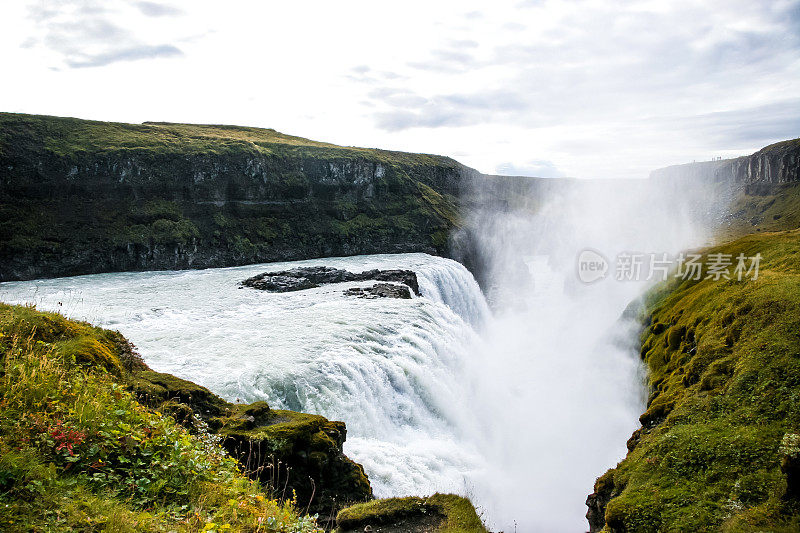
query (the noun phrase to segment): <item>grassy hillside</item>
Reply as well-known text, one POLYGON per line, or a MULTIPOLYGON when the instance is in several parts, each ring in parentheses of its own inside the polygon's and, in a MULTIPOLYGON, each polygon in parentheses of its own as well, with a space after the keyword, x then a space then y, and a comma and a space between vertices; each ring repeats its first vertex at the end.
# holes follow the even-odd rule
POLYGON ((314 521, 294 509, 291 494, 281 499, 270 489, 248 479, 220 446, 217 438, 204 431, 191 432, 160 411, 144 406, 126 389, 124 375, 143 366, 121 335, 29 308, 0 305, 0 510, 0 530, 9 532, 102 531, 318 531, 314 521))
POLYGON ((225 125, 208 125, 153 122, 134 124, 94 121, 73 118, 7 113, 0 113, 0 141, 4 144, 28 143, 28 149, 43 150, 59 156, 75 157, 88 152, 116 152, 122 150, 149 152, 153 154, 175 152, 187 155, 198 154, 222 154, 239 150, 254 150, 268 154, 301 154, 324 159, 328 156, 339 157, 367 157, 387 163, 416 165, 453 164, 452 160, 442 156, 397 152, 375 149, 341 146, 284 134, 271 129, 225 125))
POLYGON ((266 402, 231 404, 197 384, 149 369, 123 335, 25 306, 0 305, 0 532, 116 531, 213 532, 234 531, 312 533, 335 527, 337 511, 343 524, 392 524, 399 519, 439 526, 441 531, 471 533, 485 531, 470 501, 454 495, 376 501, 364 506, 373 496, 363 468, 342 454, 346 425, 316 415, 271 409, 266 402))
POLYGON ((642 426, 628 442, 630 453, 620 464, 597 480, 594 496, 609 531, 763 531, 800 531, 800 463, 800 255, 800 229, 786 232, 753 235, 704 251, 704 260, 712 253, 762 255, 758 280, 683 281, 679 279, 658 287, 647 296, 641 355, 648 368, 650 394, 647 411, 641 417, 642 426))
POLYGON ((790 183, 773 186, 765 189, 758 194, 741 191, 736 195, 729 209, 730 215, 722 222, 719 234, 720 240, 729 240, 738 236, 765 231, 770 232, 794 229, 800 227, 800 183, 790 183))
POLYGON ((314 257, 385 252, 422 251, 445 254, 449 232, 459 223, 456 203, 463 176, 472 172, 451 159, 438 156, 336 146, 257 128, 154 123, 135 125, 53 117, 0 113, 0 281, 107 271, 209 267, 314 257))

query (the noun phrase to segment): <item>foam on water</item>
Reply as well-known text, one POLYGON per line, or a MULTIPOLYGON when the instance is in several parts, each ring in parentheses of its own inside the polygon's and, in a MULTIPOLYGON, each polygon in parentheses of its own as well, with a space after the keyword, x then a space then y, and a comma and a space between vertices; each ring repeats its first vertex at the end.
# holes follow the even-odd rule
POLYGON ((469 473, 482 469, 482 459, 463 432, 471 423, 463 404, 466 400, 464 368, 471 347, 480 342, 476 332, 490 315, 482 294, 469 272, 456 262, 423 254, 403 254, 337 258, 197 271, 118 273, 0 284, 0 301, 15 303, 32 302, 42 309, 61 311, 68 316, 120 331, 134 342, 150 367, 200 383, 231 401, 267 400, 273 407, 316 413, 348 423, 347 453, 365 466, 377 495, 419 494, 440 490, 463 492, 469 473), (343 296, 343 290, 360 283, 337 284, 293 293, 273 294, 236 286, 239 281, 262 271, 323 264, 356 272, 374 268, 409 268, 417 272, 422 298, 369 300, 343 296))

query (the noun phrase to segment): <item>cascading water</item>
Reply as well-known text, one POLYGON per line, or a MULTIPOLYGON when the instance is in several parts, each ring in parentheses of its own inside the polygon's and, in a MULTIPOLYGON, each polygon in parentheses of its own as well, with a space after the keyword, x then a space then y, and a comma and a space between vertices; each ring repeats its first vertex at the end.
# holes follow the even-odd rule
POLYGON ((198 382, 231 401, 267 400, 273 407, 316 413, 348 423, 348 437, 345 451, 365 466, 377 495, 408 494, 461 489, 464 475, 479 468, 481 460, 471 443, 458 433, 470 415, 464 411, 465 356, 477 341, 476 329, 489 317, 483 294, 467 270, 453 261, 419 253, 387 256, 367 256, 193 271, 106 274, 0 285, 0 302, 35 302, 40 309, 50 309, 112 329, 118 329, 136 344, 150 367, 198 382), (321 264, 358 272, 374 268, 409 268, 416 272, 423 297, 406 300, 386 299, 368 300, 344 296, 344 290, 360 283, 337 284, 293 293, 273 294, 236 286, 239 281, 263 271, 321 264))
MULTIPOLYGON (((553 182, 545 197, 537 190, 517 191, 506 207, 481 198, 471 215, 466 230, 490 284, 488 296, 496 313, 481 332, 481 342, 466 360, 471 381, 469 407, 475 419, 472 438, 484 462, 484 469, 472 476, 473 496, 484 508, 495 529, 544 532, 586 531, 584 502, 596 478, 626 454, 625 442, 638 425, 638 415, 644 411, 644 390, 638 354, 638 325, 624 310, 658 279, 649 279, 646 264, 634 280, 617 280, 616 258, 625 255, 672 254, 684 248, 705 243, 708 214, 686 200, 688 191, 671 191, 655 182, 553 182), (578 255, 587 248, 599 251, 608 260, 606 278, 587 285, 578 278, 578 255)), ((478 183, 477 197, 484 193, 478 183)))
POLYGON ((347 454, 365 466, 377 496, 454 492, 471 496, 493 529, 554 532, 586 530, 584 500, 596 477, 621 458, 643 405, 634 328, 618 318, 650 282, 616 282, 611 278, 589 286, 577 281, 575 259, 582 247, 594 247, 610 258, 623 251, 672 252, 703 241, 694 219, 681 211, 682 203, 646 185, 572 184, 535 201, 500 211, 476 209, 470 217, 471 236, 490 281, 491 312, 471 273, 455 261, 419 254, 352 257, 197 271, 106 274, 0 285, 0 300, 13 303, 28 302, 125 333, 153 368, 195 381, 232 401, 267 400, 272 406, 321 414, 348 423, 347 454), (238 282, 261 271, 323 264, 356 272, 374 268, 408 268, 417 272, 422 298, 367 300, 344 296, 343 290, 359 283, 337 284, 293 293, 273 294, 237 287, 238 282))

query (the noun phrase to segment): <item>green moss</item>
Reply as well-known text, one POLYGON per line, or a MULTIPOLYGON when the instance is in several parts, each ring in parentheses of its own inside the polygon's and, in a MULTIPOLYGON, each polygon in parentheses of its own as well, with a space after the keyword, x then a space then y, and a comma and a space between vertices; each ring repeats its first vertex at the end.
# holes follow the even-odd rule
MULTIPOLYGON (((313 518, 299 516, 291 500, 277 501, 270 490, 246 478, 237 463, 223 451, 216 438, 205 432, 190 433, 171 418, 138 402, 126 389, 132 371, 137 382, 147 382, 151 391, 165 392, 165 397, 197 396, 206 389, 170 376, 141 370, 143 363, 132 356, 132 347, 120 335, 27 307, 0 305, 0 510, 0 530, 10 532, 46 531, 51 532, 81 531, 192 532, 225 528, 234 531, 255 531, 268 523, 272 531, 320 533, 313 518)), ((175 413, 189 406, 170 399, 161 405, 175 413)), ((268 407, 256 404, 243 408, 245 413, 261 415, 268 407)))
POLYGON ((382 499, 355 505, 341 510, 336 517, 338 532, 362 531, 368 526, 398 526, 414 524, 416 520, 429 520, 437 532, 458 533, 486 533, 486 529, 470 501, 457 495, 438 493, 426 498, 411 497, 382 499))
POLYGON ((794 183, 773 186, 766 194, 749 194, 744 191, 738 193, 729 209, 730 215, 722 224, 718 232, 720 238, 727 239, 755 232, 771 232, 794 229, 800 227, 800 184, 794 183))
POLYGON ((455 195, 463 166, 445 157, 336 146, 255 128, 170 124, 122 124, 0 113, 0 165, 9 170, 0 189, 0 280, 81 274, 107 271, 218 266, 347 254, 405 251, 445 251, 449 232, 460 223, 455 195))
POLYGON ((753 235, 703 252, 752 256, 759 252, 762 257, 758 280, 685 281, 675 280, 652 291, 646 300, 651 326, 642 333, 642 355, 649 371, 650 394, 647 411, 640 417, 644 427, 632 438, 630 454, 614 469, 605 474, 597 483, 613 486, 614 494, 604 513, 610 531, 751 531, 755 530, 792 531, 800 524, 800 501, 786 497, 787 480, 781 469, 780 445, 785 435, 800 432, 800 319, 800 230, 773 234, 753 235))
POLYGON ((149 370, 137 370, 126 376, 125 381, 140 401, 152 407, 163 409, 163 404, 167 402, 179 403, 188 407, 199 417, 204 420, 224 414, 230 411, 232 405, 212 393, 206 388, 189 381, 178 378, 169 374, 156 372, 149 370))
POLYGON ((190 221, 185 219, 176 221, 164 219, 159 219, 152 223, 150 230, 152 240, 156 243, 161 244, 185 244, 196 238, 200 235, 196 226, 190 221))

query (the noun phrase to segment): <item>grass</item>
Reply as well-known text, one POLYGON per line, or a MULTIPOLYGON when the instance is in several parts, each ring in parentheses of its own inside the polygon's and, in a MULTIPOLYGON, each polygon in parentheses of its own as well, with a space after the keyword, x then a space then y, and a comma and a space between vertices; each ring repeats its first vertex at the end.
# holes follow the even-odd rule
POLYGON ((631 437, 628 457, 598 480, 594 490, 611 498, 605 511, 607 531, 763 531, 800 531, 800 505, 781 469, 782 462, 794 461, 786 446, 800 430, 800 230, 782 232, 752 235, 704 251, 704 261, 711 252, 751 256, 760 253, 762 258, 758 280, 685 281, 677 279, 657 287, 647 297, 641 355, 648 368, 649 397, 647 410, 640 419, 644 426, 631 437))
POLYGON ((794 183, 774 186, 765 194, 747 194, 743 191, 736 196, 730 208, 730 214, 723 223, 718 236, 724 240, 751 233, 760 232, 772 232, 792 229, 800 227, 800 184, 794 183))
POLYGON ((360 504, 344 509, 338 513, 336 520, 339 531, 362 530, 368 526, 383 525, 391 525, 399 521, 417 518, 433 518, 441 521, 436 531, 443 533, 486 533, 486 529, 471 503, 468 499, 452 494, 437 494, 425 498, 411 497, 382 499, 360 504))
POLYGON ((126 270, 196 268, 329 256, 405 251, 446 252, 448 232, 460 224, 456 194, 463 167, 452 159, 438 156, 339 146, 286 135, 267 129, 227 126, 151 123, 136 125, 0 112, 0 215, 0 281, 126 270))
POLYGON ((300 516, 291 502, 272 499, 267 489, 245 477, 236 462, 223 451, 216 437, 202 431, 192 433, 161 412, 142 405, 120 382, 120 375, 140 365, 120 336, 49 313, 39 313, 31 308, 0 304, 0 510, 0 530, 12 532, 98 531, 260 531, 309 532, 318 531, 313 518, 300 516))
MULTIPOLYGON (((284 134, 271 129, 239 126, 188 124, 160 122, 146 122, 142 124, 134 124, 94 121, 71 118, 10 113, 0 113, 0 131, 20 131, 32 139, 43 139, 45 151, 61 157, 69 157, 92 152, 112 152, 125 151, 142 155, 175 152, 183 154, 224 154, 239 151, 265 154, 292 155, 304 155, 321 159, 344 158, 366 158, 378 162, 413 165, 457 164, 451 159, 441 156, 342 146, 284 134)), ((0 136, 0 149, 5 140, 0 136)), ((6 134, 6 143, 11 135, 6 134)))

